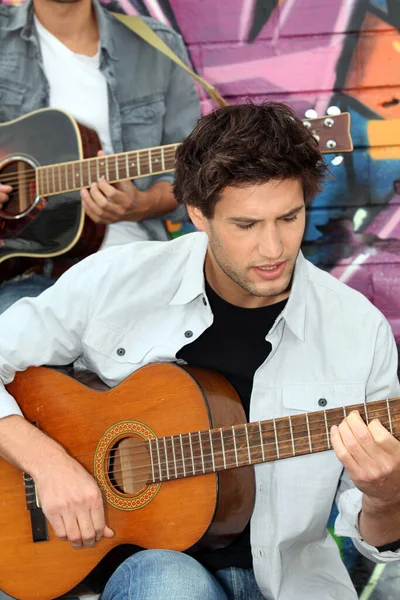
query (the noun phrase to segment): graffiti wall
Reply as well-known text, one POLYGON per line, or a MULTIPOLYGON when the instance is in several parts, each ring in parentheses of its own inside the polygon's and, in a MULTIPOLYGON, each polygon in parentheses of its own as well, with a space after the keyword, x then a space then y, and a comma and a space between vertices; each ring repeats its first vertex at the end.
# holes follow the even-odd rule
MULTIPOLYGON (((322 116, 332 104, 351 113, 354 151, 346 156, 339 167, 330 166, 333 176, 308 211, 308 223, 304 245, 304 253, 315 263, 362 292, 387 316, 400 343, 400 183, 400 49, 400 4, 395 0, 232 0, 217 3, 211 0, 118 0, 125 12, 146 14, 172 25, 185 39, 192 63, 197 72, 213 83, 230 102, 238 102, 250 98, 257 102, 267 97, 288 102, 302 117, 310 107, 322 116)), ((210 101, 201 93, 203 112, 211 109, 210 101)))

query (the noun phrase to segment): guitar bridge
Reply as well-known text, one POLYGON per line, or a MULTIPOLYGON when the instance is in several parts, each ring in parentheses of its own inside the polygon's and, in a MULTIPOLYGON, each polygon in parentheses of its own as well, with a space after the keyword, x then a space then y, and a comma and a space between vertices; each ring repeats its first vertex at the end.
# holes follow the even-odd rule
POLYGON ((46 518, 40 506, 39 498, 38 498, 36 485, 32 477, 28 473, 23 473, 23 477, 26 501, 26 507, 29 511, 31 522, 32 538, 33 542, 49 541, 48 531, 46 518))

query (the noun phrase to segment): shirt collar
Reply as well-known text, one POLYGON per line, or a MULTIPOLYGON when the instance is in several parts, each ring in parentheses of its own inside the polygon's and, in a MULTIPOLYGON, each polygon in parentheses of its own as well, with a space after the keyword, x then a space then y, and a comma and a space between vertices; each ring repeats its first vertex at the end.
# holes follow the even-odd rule
MULTIPOLYGON (((101 49, 105 50, 113 60, 118 60, 114 40, 110 30, 110 23, 113 18, 100 4, 97 0, 92 0, 96 15, 99 31, 101 49)), ((5 29, 10 31, 22 29, 24 37, 28 38, 32 35, 33 21, 33 0, 28 0, 21 5, 10 11, 11 17, 5 29)))
POLYGON ((297 257, 294 270, 292 286, 288 301, 286 306, 282 313, 282 317, 293 334, 297 336, 303 342, 305 338, 306 299, 308 282, 308 273, 307 262, 300 250, 297 257))
MULTIPOLYGON (((193 239, 192 248, 185 266, 182 280, 175 295, 170 301, 170 305, 181 305, 189 303, 200 295, 205 293, 204 270, 204 262, 207 249, 208 239, 206 234, 198 232, 193 234, 193 239)), ((300 250, 297 257, 294 270, 292 286, 288 301, 282 313, 282 317, 290 329, 300 340, 304 341, 305 333, 306 295, 308 280, 308 275, 307 262, 300 250)))
POLYGON ((200 295, 205 293, 204 269, 204 265, 208 242, 208 238, 206 234, 201 232, 197 232, 192 234, 193 241, 191 250, 185 265, 182 279, 177 291, 171 300, 169 305, 182 305, 190 302, 200 295))

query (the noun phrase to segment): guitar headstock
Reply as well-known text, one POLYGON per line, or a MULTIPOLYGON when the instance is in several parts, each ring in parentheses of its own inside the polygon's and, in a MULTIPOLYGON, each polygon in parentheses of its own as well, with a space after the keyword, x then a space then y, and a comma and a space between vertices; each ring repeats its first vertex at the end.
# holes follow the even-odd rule
MULTIPOLYGON (((337 107, 329 107, 328 114, 322 117, 318 117, 316 113, 312 108, 305 113, 306 119, 303 119, 303 123, 307 129, 309 129, 311 133, 318 143, 321 153, 333 153, 350 152, 354 149, 350 133, 350 114, 346 112, 341 114, 337 107)), ((343 161, 342 157, 337 156, 332 160, 332 164, 337 165, 343 161)))

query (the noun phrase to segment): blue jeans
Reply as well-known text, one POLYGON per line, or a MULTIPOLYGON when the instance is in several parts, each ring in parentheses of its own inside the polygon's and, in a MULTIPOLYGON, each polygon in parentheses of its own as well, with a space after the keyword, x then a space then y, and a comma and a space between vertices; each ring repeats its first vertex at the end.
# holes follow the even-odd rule
POLYGON ((110 578, 100 600, 265 600, 258 587, 252 570, 235 568, 228 568, 217 571, 214 575, 193 558, 183 553, 166 550, 145 550, 137 553, 123 562, 110 578))
POLYGON ((18 300, 24 297, 35 297, 54 284, 55 279, 43 275, 33 274, 28 275, 23 275, 7 281, 0 285, 0 315, 8 308, 18 300))

